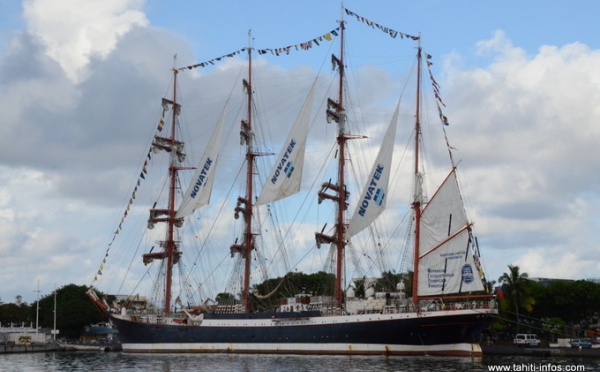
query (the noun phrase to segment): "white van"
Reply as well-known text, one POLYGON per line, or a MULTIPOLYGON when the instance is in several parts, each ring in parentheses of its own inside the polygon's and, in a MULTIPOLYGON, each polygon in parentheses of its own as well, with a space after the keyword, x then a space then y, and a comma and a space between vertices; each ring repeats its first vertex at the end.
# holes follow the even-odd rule
POLYGON ((536 347, 540 345, 540 341, 535 334, 517 334, 514 339, 513 342, 517 347, 522 346, 534 346, 536 347))

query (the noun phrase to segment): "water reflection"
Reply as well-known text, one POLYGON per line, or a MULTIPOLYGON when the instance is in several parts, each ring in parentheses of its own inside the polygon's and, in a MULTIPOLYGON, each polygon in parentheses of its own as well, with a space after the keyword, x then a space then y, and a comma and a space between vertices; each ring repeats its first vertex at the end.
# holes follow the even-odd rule
POLYGON ((510 356, 488 356, 480 358, 412 357, 358 356, 318 356, 272 355, 206 354, 139 354, 82 352, 61 352, 51 353, 6 354, 0 357, 0 369, 10 371, 97 371, 161 371, 165 372, 186 371, 228 372, 235 371, 247 372, 262 371, 294 372, 303 371, 309 372, 340 371, 372 372, 461 371, 490 371, 489 367, 497 365, 511 366, 532 367, 550 366, 550 371, 566 370, 567 366, 579 365, 585 367, 585 371, 600 371, 600 359, 584 358, 561 358, 510 356))

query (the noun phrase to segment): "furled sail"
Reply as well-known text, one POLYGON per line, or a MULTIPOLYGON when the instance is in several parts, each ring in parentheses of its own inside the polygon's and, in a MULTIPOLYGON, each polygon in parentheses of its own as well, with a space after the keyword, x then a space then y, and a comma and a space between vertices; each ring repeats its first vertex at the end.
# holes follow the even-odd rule
POLYGON ((209 203, 214 179, 214 174, 218 157, 219 150, 221 143, 221 138, 222 130, 225 114, 225 109, 224 109, 203 155, 200 159, 197 169, 176 213, 176 218, 182 218, 191 215, 197 209, 209 203))
POLYGON ((399 113, 400 101, 399 101, 390 122, 377 157, 370 172, 353 216, 346 231, 346 238, 349 238, 366 228, 379 216, 384 209, 388 190, 391 167, 397 122, 399 113))
POLYGON ((312 87, 306 100, 298 116, 274 165, 256 202, 256 205, 263 205, 286 197, 294 194, 300 189, 306 142, 310 121, 310 117, 316 81, 312 87))
POLYGON ((460 293, 485 290, 480 275, 479 259, 476 252, 472 248, 471 225, 468 220, 465 212, 456 177, 456 169, 453 169, 421 214, 419 254, 418 296, 427 296, 460 293))

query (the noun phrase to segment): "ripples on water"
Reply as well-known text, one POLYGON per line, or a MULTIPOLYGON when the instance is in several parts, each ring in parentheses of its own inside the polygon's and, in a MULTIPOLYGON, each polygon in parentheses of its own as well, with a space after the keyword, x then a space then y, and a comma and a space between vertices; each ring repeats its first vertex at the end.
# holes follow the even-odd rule
POLYGON ((55 371, 59 372, 78 371, 160 371, 164 372, 189 371, 229 372, 236 371, 252 372, 257 371, 284 372, 313 371, 317 372, 332 371, 380 372, 393 371, 397 372, 434 371, 488 371, 490 365, 544 366, 550 364, 550 371, 564 370, 567 365, 585 365, 585 371, 600 371, 600 359, 568 358, 570 359, 507 356, 501 357, 465 358, 421 357, 395 357, 373 356, 367 357, 329 356, 262 355, 212 354, 155 354, 149 355, 139 354, 81 352, 61 352, 57 353, 0 354, 0 371, 55 371))

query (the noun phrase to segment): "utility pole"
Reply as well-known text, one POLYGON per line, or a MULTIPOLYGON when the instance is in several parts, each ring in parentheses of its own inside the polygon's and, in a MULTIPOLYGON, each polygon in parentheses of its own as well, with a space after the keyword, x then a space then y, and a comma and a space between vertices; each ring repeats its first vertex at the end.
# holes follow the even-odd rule
POLYGON ((36 315, 36 335, 38 332, 39 325, 38 327, 39 319, 39 296, 40 292, 39 287, 39 278, 37 281, 37 291, 34 292, 37 292, 37 296, 36 315))
POLYGON ((56 298, 57 300, 57 294, 56 287, 55 285, 54 298, 54 322, 53 339, 55 343, 56 341, 56 334, 57 332, 56 328, 57 312, 57 303, 56 298))

